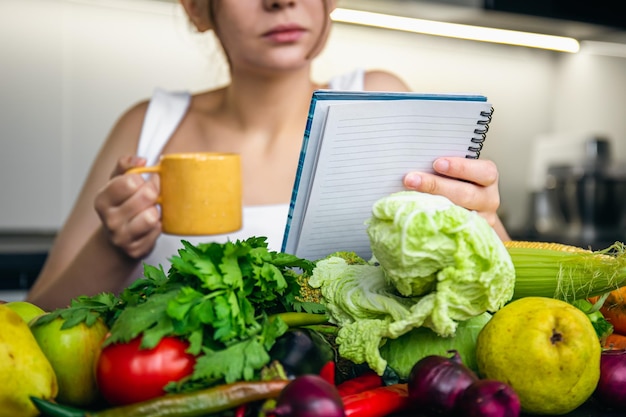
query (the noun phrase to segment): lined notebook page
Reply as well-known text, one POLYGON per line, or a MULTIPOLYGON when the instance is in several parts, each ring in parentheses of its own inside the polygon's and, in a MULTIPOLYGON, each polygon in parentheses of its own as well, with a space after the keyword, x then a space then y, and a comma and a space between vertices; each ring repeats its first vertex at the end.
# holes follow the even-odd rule
POLYGON ((390 102, 378 101, 342 102, 329 104, 317 152, 311 149, 314 162, 310 178, 304 178, 298 193, 305 193, 307 198, 300 198, 300 208, 296 207, 291 220, 293 229, 289 236, 292 246, 285 251, 310 260, 320 259, 335 251, 354 251, 366 259, 372 257, 365 222, 370 218, 372 205, 377 199, 403 189, 402 180, 406 173, 412 171, 432 171, 432 162, 439 156, 465 156, 473 154, 468 149, 472 144, 472 138, 482 139, 475 132, 481 111, 490 111, 491 105, 483 101, 456 101, 402 100, 390 102))

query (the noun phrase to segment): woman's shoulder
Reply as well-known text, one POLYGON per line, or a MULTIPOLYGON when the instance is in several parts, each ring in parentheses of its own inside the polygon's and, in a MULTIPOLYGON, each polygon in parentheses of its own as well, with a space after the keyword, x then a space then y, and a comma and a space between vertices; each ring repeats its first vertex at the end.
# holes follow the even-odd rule
POLYGON ((409 91, 408 85, 400 77, 393 73, 385 70, 367 70, 364 75, 364 90, 369 91, 409 91))
POLYGON ((400 77, 393 73, 385 70, 377 70, 373 69, 365 70, 362 68, 357 68, 351 71, 342 73, 331 78, 326 86, 328 88, 337 90, 372 91, 408 91, 409 87, 400 77))
POLYGON ((142 132, 146 131, 146 125, 150 126, 154 126, 158 125, 160 121, 172 114, 172 117, 178 118, 182 117, 191 99, 191 94, 186 91, 172 91, 156 88, 150 97, 141 99, 128 107, 118 118, 112 130, 107 142, 112 144, 123 143, 119 145, 126 152, 130 151, 136 153, 142 132))
POLYGON ((191 92, 184 90, 168 90, 160 88, 156 88, 150 97, 141 99, 128 107, 121 116, 120 120, 133 123, 142 122, 145 117, 147 112, 155 108, 171 109, 175 105, 186 106, 194 96, 191 92))
MULTIPOLYGON (((107 142, 109 143, 126 142, 125 147, 130 146, 131 150, 134 145, 128 142, 130 138, 138 138, 148 106, 149 100, 142 100, 132 105, 128 108, 119 116, 110 133, 107 142)), ((137 142, 134 140, 130 142, 137 142)))
POLYGON ((137 129, 143 125, 146 118, 152 115, 158 119, 172 112, 179 113, 184 113, 194 96, 191 92, 184 90, 168 90, 156 88, 150 97, 141 99, 128 107, 121 115, 118 120, 117 125, 123 127, 137 129))

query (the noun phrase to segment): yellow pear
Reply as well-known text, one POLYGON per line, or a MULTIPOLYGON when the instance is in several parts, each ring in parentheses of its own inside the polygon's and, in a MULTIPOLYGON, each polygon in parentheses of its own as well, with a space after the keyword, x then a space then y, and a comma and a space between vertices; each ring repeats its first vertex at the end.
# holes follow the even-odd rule
POLYGON ((500 380, 509 384, 518 393, 523 413, 541 415, 561 415, 571 412, 585 402, 593 393, 600 377, 601 345, 589 318, 580 310, 567 302, 545 297, 526 297, 514 301, 497 311, 481 331, 477 341, 477 359, 479 372, 484 378, 500 380))
POLYGON ((31 417, 38 416, 39 412, 35 407, 30 399, 31 396, 50 400, 56 397, 58 390, 56 375, 50 363, 39 347, 26 322, 16 312, 2 303, 0 310, 0 417, 31 417))

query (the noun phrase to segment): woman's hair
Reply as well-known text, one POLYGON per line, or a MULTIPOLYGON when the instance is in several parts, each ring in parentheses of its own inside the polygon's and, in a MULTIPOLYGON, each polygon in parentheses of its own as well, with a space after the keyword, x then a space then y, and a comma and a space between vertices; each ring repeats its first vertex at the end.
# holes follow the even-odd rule
POLYGON ((207 9, 208 13, 208 18, 213 27, 215 27, 217 22, 216 21, 215 17, 216 15, 216 11, 215 6, 217 2, 216 0, 208 0, 208 5, 207 9))

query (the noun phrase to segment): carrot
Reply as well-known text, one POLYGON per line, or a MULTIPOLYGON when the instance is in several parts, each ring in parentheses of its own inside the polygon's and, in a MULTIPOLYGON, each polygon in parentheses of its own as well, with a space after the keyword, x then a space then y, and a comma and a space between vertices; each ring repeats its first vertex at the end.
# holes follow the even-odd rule
MULTIPOLYGON (((601 306, 600 311, 608 322, 613 325, 614 332, 621 334, 626 335, 626 285, 610 292, 602 307, 601 306)), ((598 300, 599 297, 594 297, 589 299, 593 303, 598 300)))
POLYGON ((604 349, 626 349, 626 335, 621 334, 617 333, 613 333, 608 335, 604 343, 604 349))

